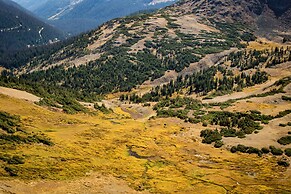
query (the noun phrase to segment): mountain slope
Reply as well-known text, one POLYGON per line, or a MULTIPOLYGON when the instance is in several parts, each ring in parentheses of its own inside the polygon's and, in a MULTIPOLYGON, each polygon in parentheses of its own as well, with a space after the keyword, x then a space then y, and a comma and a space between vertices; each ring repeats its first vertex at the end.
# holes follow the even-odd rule
POLYGON ((36 1, 30 0, 16 0, 18 1, 13 1, 17 3, 28 10, 34 10, 46 3, 49 0, 40 0, 36 1))
POLYGON ((0 50, 0 55, 6 52, 9 52, 25 48, 27 48, 29 44, 30 46, 37 45, 41 45, 49 43, 50 39, 52 41, 63 38, 63 34, 51 26, 36 18, 15 3, 11 1, 7 0, 0 0, 0 43, 1 41, 0 50))
POLYGON ((291 21, 290 19, 291 1, 285 0, 256 0, 244 1, 222 0, 214 0, 210 1, 206 0, 183 0, 179 5, 178 10, 184 10, 188 13, 193 13, 203 18, 209 19, 213 19, 219 21, 232 22, 240 22, 248 25, 256 29, 258 33, 264 36, 277 34, 278 31, 284 32, 285 31, 289 31, 288 34, 290 36, 291 21))
POLYGON ((144 10, 148 10, 160 8, 171 4, 174 0, 165 0, 161 1, 153 0, 126 0, 122 1, 118 0, 102 0, 98 1, 92 0, 75 0, 73 1, 69 0, 57 1, 49 0, 43 1, 37 6, 31 7, 31 5, 36 3, 33 0, 29 5, 27 1, 15 0, 30 10, 37 15, 48 20, 52 24, 70 33, 74 34, 90 30, 95 28, 99 25, 111 19, 131 14, 138 11, 144 10))
POLYGON ((251 0, 232 1, 222 0, 193 0, 185 1, 154 13, 137 15, 111 20, 97 29, 64 43, 59 47, 36 56, 26 66, 5 71, 0 77, 0 85, 28 91, 41 98, 37 104, 0 95, 0 176, 8 179, 0 180, 0 191, 7 193, 18 193, 24 191, 28 193, 90 193, 97 192, 114 193, 119 192, 148 193, 290 193, 291 125, 291 45, 286 39, 282 42, 284 36, 288 35, 290 28, 286 19, 290 10, 288 6, 281 8, 270 2, 251 0), (124 191, 123 183, 104 177, 111 175, 125 182, 131 189, 124 191), (265 35, 281 42, 268 41, 265 35), (268 20, 271 27, 264 25, 264 20, 268 20), (277 28, 276 23, 282 23, 277 28))
MULTIPOLYGON (((203 58, 208 54, 219 53, 234 47, 241 48, 247 46, 240 41, 249 41, 255 39, 253 32, 259 35, 264 28, 257 29, 256 26, 249 26, 247 18, 257 21, 256 11, 249 11, 254 9, 259 1, 252 2, 242 1, 241 6, 237 6, 233 1, 226 0, 222 1, 211 1, 212 3, 206 6, 207 1, 189 0, 185 0, 175 5, 151 14, 145 14, 113 20, 104 24, 100 28, 89 33, 81 36, 72 44, 66 46, 52 55, 48 58, 44 59, 40 57, 36 58, 24 69, 19 74, 32 73, 24 76, 32 79, 31 80, 56 84, 66 88, 74 88, 81 92, 101 94, 119 91, 128 91, 148 80, 153 80, 162 76, 169 70, 178 73, 203 58), (226 16, 222 10, 228 4, 231 10, 226 16), (209 6, 211 7, 216 6, 217 13, 213 13, 213 9, 207 10, 209 6), (240 18, 234 13, 243 14, 240 18)), ((277 22, 288 22, 278 17, 277 22)), ((266 9, 267 4, 259 4, 266 9)), ((272 31, 281 29, 273 27, 272 31)), ((272 12, 269 8, 267 12, 272 12)), ((265 17, 263 14, 259 17, 265 17)))
POLYGON ((215 149, 207 145, 200 143, 200 137, 196 136, 199 126, 168 118, 152 119, 144 122, 131 119, 119 108, 114 108, 115 113, 105 114, 98 112, 88 115, 81 114, 75 115, 70 115, 58 112, 53 112, 25 101, 15 99, 0 95, 0 112, 2 120, 6 118, 15 122, 8 122, 18 124, 15 133, 2 134, 0 153, 2 157, 0 161, 1 193, 29 193, 33 194, 56 193, 121 193, 158 193, 224 193, 228 192, 247 193, 266 193, 266 188, 268 193, 288 193, 290 189, 290 170, 286 171, 283 167, 276 165, 276 156, 268 155, 261 157, 251 154, 234 154, 222 149, 215 149))

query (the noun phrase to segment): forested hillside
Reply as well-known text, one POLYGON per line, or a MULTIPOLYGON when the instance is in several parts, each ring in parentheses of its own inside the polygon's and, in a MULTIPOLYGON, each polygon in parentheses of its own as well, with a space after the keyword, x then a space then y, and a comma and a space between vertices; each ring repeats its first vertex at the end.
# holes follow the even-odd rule
MULTIPOLYGON (((225 0, 220 3, 215 1, 208 5, 216 6, 217 13, 206 8, 205 1, 182 1, 165 9, 152 13, 135 15, 109 21, 97 29, 59 44, 34 51, 29 50, 23 60, 21 53, 19 63, 13 61, 4 67, 21 67, 14 71, 20 81, 13 80, 24 84, 26 88, 34 88, 35 83, 46 88, 57 88, 61 90, 75 92, 78 100, 94 99, 98 96, 114 92, 128 92, 147 81, 152 81, 163 76, 169 70, 181 74, 209 54, 218 54, 233 48, 242 49, 241 53, 231 52, 230 57, 234 56, 231 67, 239 68, 243 71, 254 67, 267 60, 270 65, 283 61, 289 61, 289 47, 286 51, 277 50, 266 55, 253 51, 244 55, 250 59, 246 61, 241 57, 248 42, 253 41, 260 35, 261 24, 258 18, 265 17, 265 10, 277 15, 280 10, 282 15, 289 11, 289 4, 286 4, 284 9, 276 9, 276 5, 253 1, 250 5, 263 11, 258 12, 248 7, 246 2, 242 2, 239 7, 226 14, 225 19, 219 18, 224 13, 222 9, 224 5, 236 6, 237 4, 225 0), (259 26, 251 26, 246 18, 251 18, 259 26), (276 51, 282 58, 269 59, 276 51), (237 18, 236 14, 243 15, 237 18)), ((241 72, 241 75, 234 75, 229 68, 221 66, 218 71, 225 76, 210 83, 201 81, 201 77, 209 78, 208 73, 215 79, 217 69, 210 69, 181 80, 187 83, 188 93, 199 92, 207 93, 213 90, 218 89, 212 95, 222 94, 234 90, 238 91, 246 87, 266 81, 265 73, 260 71, 255 73, 241 72), (199 85, 196 79, 208 86, 199 85), (195 87, 190 85, 195 82, 195 87)), ((286 23, 282 28, 287 28, 287 22, 281 17, 277 19, 279 23, 286 23)), ((195 68, 198 72, 208 66, 199 67, 195 68)), ((277 33, 272 35, 280 38, 281 34, 277 33)), ((281 36, 281 41, 287 38, 281 36)), ((4 72, 7 76, 9 73, 4 72)))
MULTIPOLYGON (((0 43, 1 41, 0 50, 0 59, 7 58, 5 54, 10 54, 18 50, 27 49, 28 47, 32 47, 47 44, 58 41, 64 38, 64 34, 47 24, 31 15, 30 13, 19 6, 13 2, 8 0, 0 0, 0 43)), ((13 58, 13 54, 9 58, 13 58)), ((19 61, 13 61, 16 63, 19 61)), ((1 63, 2 67, 4 65, 1 63)))

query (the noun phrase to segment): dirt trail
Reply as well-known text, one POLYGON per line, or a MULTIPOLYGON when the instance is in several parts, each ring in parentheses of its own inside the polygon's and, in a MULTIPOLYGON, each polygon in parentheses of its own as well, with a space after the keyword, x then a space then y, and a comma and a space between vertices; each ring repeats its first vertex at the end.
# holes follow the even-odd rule
POLYGON ((5 95, 19 99, 22 99, 33 102, 39 102, 40 98, 34 95, 27 92, 14 89, 4 87, 0 87, 0 93, 5 95))
POLYGON ((27 182, 18 180, 0 180, 0 193, 7 194, 51 194, 77 193, 80 194, 94 194, 98 193, 103 194, 125 194, 123 193, 131 194, 148 193, 146 192, 138 192, 129 187, 125 181, 117 179, 111 176, 106 176, 95 174, 86 177, 70 181, 48 181, 50 180, 42 181, 31 181, 27 182))

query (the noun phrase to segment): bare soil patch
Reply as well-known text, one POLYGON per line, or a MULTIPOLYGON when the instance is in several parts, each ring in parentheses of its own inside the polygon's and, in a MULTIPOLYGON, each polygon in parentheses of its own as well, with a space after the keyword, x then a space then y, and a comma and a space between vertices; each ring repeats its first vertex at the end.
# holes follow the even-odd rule
POLYGON ((221 102, 225 102, 229 100, 243 98, 253 95, 259 94, 265 92, 267 92, 266 88, 267 88, 273 84, 278 80, 270 80, 265 83, 260 85, 257 85, 252 87, 246 88, 241 92, 236 92, 229 94, 221 96, 218 96, 212 99, 203 100, 203 103, 210 103, 221 102))
POLYGON ((131 194, 146 193, 148 192, 138 192, 129 187, 125 181, 117 179, 111 176, 107 176, 96 174, 95 174, 82 178, 70 181, 51 181, 47 180, 41 181, 31 181, 9 180, 0 180, 0 193, 7 194, 25 194, 29 193, 30 194, 45 194, 49 193, 54 194, 75 193, 84 194, 94 194, 98 193, 103 194, 122 194, 126 193, 131 194))
POLYGON ((114 30, 120 25, 114 25, 114 27, 112 28, 106 28, 106 26, 103 26, 101 29, 102 33, 98 39, 92 44, 88 46, 88 49, 91 50, 91 51, 96 49, 103 45, 110 39, 114 36, 113 35, 114 30))
POLYGON ((191 34, 198 34, 202 31, 214 32, 218 32, 218 30, 209 26, 202 24, 197 21, 197 17, 194 15, 184 15, 182 16, 177 18, 177 20, 175 23, 179 24, 181 27, 180 29, 182 33, 191 34))
POLYGON ((4 87, 0 87, 0 93, 14 98, 22 99, 33 102, 39 102, 40 98, 34 95, 27 92, 14 89, 4 87))
POLYGON ((128 113, 130 114, 131 118, 135 119, 136 120, 146 120, 150 118, 151 117, 156 115, 156 112, 151 109, 153 108, 149 107, 145 107, 141 105, 143 104, 125 104, 121 102, 117 99, 113 99, 111 100, 103 100, 102 103, 108 108, 115 109, 119 107, 120 107, 123 112, 128 113))
POLYGON ((291 145, 285 145, 285 146, 278 143, 277 140, 282 137, 287 135, 291 128, 290 126, 286 127, 280 127, 279 124, 282 123, 286 123, 291 121, 291 115, 288 115, 282 118, 276 119, 275 119, 269 122, 269 124, 265 125, 263 129, 258 132, 260 133, 255 134, 255 133, 248 135, 244 138, 223 138, 223 142, 227 145, 231 146, 241 144, 246 146, 250 146, 258 148, 267 147, 271 145, 285 149, 286 148, 291 148, 291 145))

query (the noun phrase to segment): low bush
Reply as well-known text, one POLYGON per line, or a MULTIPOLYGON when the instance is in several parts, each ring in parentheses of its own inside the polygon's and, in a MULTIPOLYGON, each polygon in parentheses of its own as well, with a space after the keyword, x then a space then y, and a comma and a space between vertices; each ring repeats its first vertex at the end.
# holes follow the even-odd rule
POLYGON ((196 124, 200 122, 200 120, 196 118, 188 118, 188 120, 187 121, 191 123, 196 124))
POLYGON ((279 165, 285 167, 289 167, 290 165, 290 163, 288 161, 284 160, 280 160, 276 163, 279 165))
POLYGON ((11 115, 8 113, 0 111, 0 128, 8 133, 12 134, 19 130, 20 128, 20 117, 18 116, 11 115))
POLYGON ((277 142, 283 145, 287 145, 291 143, 291 136, 284 136, 286 137, 281 137, 277 142))
POLYGON ((233 128, 222 128, 220 132, 222 136, 227 137, 236 137, 236 130, 233 128))
POLYGON ((286 150, 285 148, 285 155, 289 157, 291 157, 291 148, 287 148, 286 150))
POLYGON ((200 138, 201 137, 203 138, 202 143, 211 144, 213 142, 215 142, 221 140, 222 138, 221 134, 219 133, 217 129, 216 130, 206 129, 207 130, 202 130, 200 134, 200 138))
POLYGON ((207 127, 208 123, 207 125, 207 122, 204 121, 202 124, 203 127, 207 127))
POLYGON ((270 151, 268 148, 264 147, 260 150, 265 154, 268 154, 270 151))
POLYGON ((11 167, 7 167, 7 166, 3 169, 11 176, 18 176, 18 172, 17 169, 11 167))
POLYGON ((18 156, 14 156, 7 161, 9 165, 10 164, 24 164, 24 159, 21 157, 18 156))
POLYGON ((283 94, 282 99, 282 100, 289 101, 291 101, 291 97, 285 96, 283 94))
POLYGON ((261 150, 257 148, 252 147, 248 147, 247 153, 252 154, 252 153, 256 154, 260 156, 263 154, 261 150))
POLYGON ((219 148, 223 146, 224 145, 222 141, 218 140, 220 141, 216 141, 214 145, 215 148, 219 148))
POLYGON ((283 151, 279 148, 273 147, 275 146, 271 146, 269 147, 270 149, 272 154, 275 155, 282 155, 283 153, 283 151))
POLYGON ((252 147, 246 146, 240 144, 236 146, 233 146, 230 151, 233 153, 238 152, 252 154, 258 154, 256 155, 261 156, 263 153, 260 149, 252 147))
POLYGON ((237 131, 236 134, 237 137, 240 138, 245 138, 246 136, 246 134, 242 131, 237 131))
POLYGON ((94 107, 95 109, 100 111, 105 114, 108 114, 112 112, 111 110, 106 108, 104 104, 103 103, 100 107, 98 104, 94 104, 94 107))
POLYGON ((236 146, 232 146, 230 150, 232 153, 238 152, 237 151, 237 147, 236 146))

